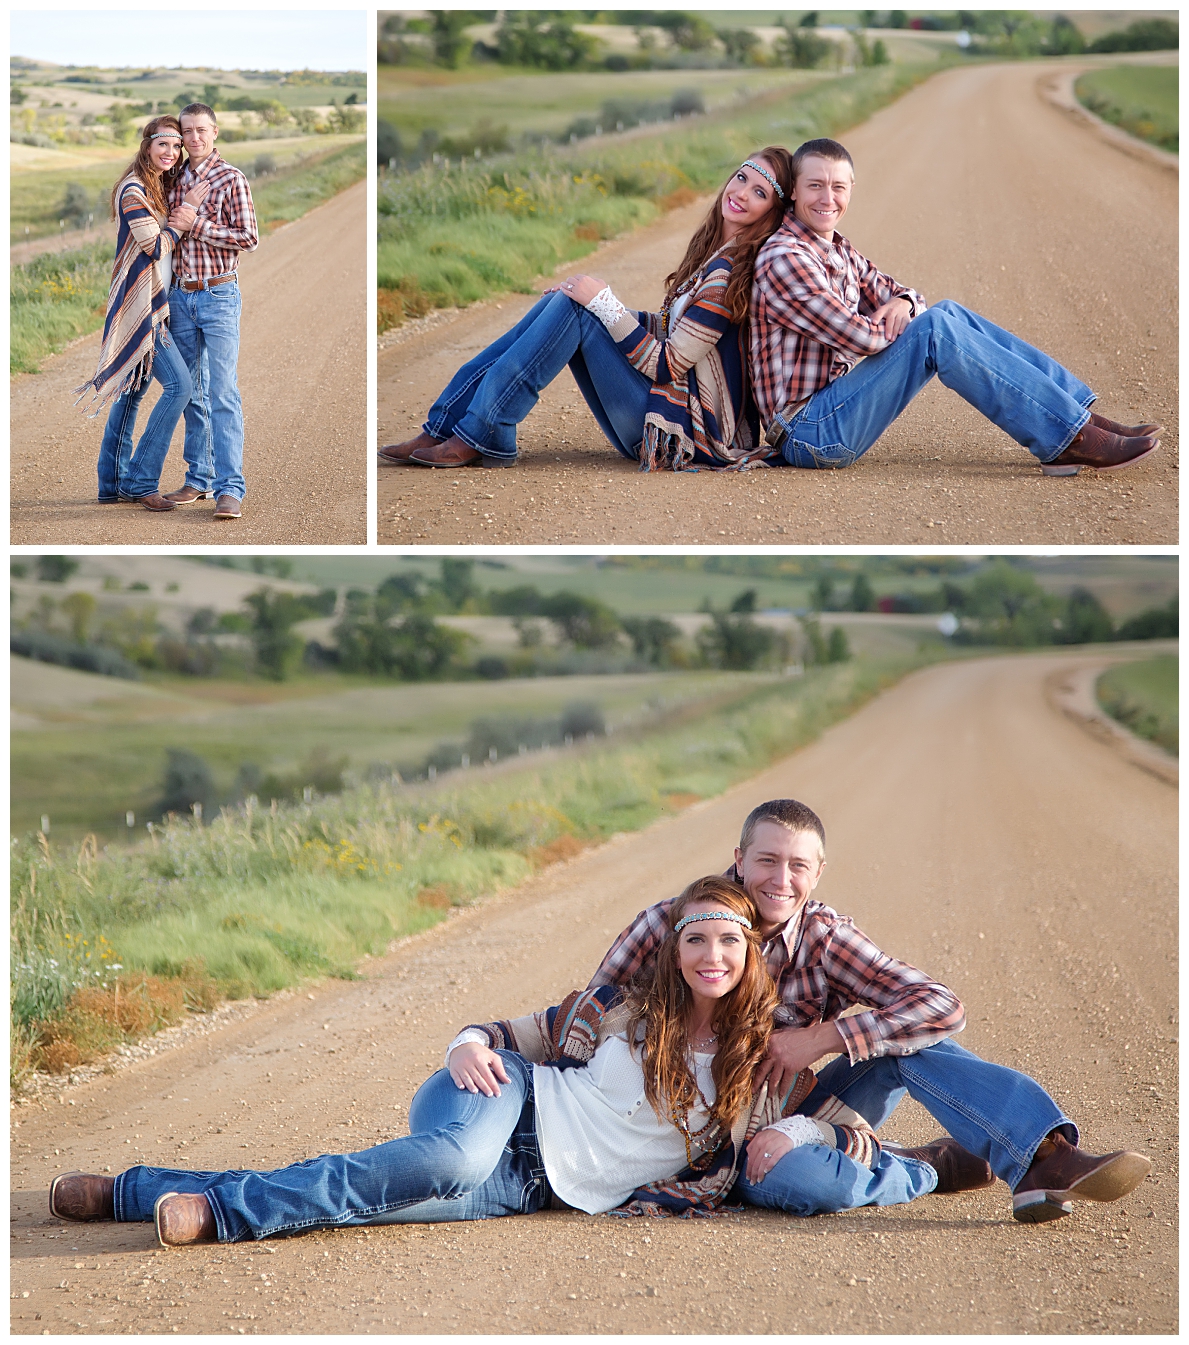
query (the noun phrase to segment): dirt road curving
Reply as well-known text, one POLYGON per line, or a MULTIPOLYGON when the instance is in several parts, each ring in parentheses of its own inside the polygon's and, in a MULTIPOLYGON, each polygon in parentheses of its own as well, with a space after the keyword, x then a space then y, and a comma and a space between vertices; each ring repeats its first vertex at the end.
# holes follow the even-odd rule
MULTIPOLYGON (((1048 653, 935 667, 911 677, 800 753, 725 795, 589 852, 365 965, 365 980, 281 998, 190 1042, 16 1109, 12 1164, 11 1312, 13 1332, 747 1333, 1156 1333, 1177 1331, 1177 792, 1073 723, 1048 701, 1045 686, 1093 657, 1048 653), (830 863, 818 895, 848 913, 880 943, 955 987, 968 1009, 964 1045, 1037 1076, 1080 1124, 1088 1150, 1134 1147, 1152 1156, 1153 1176, 1117 1205, 1078 1205, 1072 1218, 1040 1227, 1013 1223, 1007 1188, 805 1221, 752 1209, 717 1221, 616 1220, 561 1212, 472 1224, 343 1230, 246 1245, 157 1250, 148 1225, 65 1225, 47 1216, 45 1191, 54 1172, 147 1163, 194 1168, 273 1165, 328 1150, 356 1149, 402 1132, 410 1098, 460 1024, 541 1006, 586 980, 611 938, 640 907, 725 864, 744 815, 758 800, 792 793, 815 804, 828 826, 830 863)), ((909 1102, 890 1121, 886 1137, 919 1143, 937 1128, 909 1102)))
MULTIPOLYGON (((1177 534, 1177 173, 1124 152, 1048 101, 1043 86, 1069 64, 1033 62, 953 70, 931 80, 844 137, 857 162, 858 183, 844 232, 883 268, 933 299, 954 298, 1047 350, 1092 384, 1109 416, 1159 419, 1168 427, 1161 452, 1130 471, 1045 479, 1030 456, 953 394, 933 383, 854 468, 836 472, 784 470, 735 474, 640 475, 604 442, 568 373, 556 381, 523 427, 521 466, 502 472, 379 468, 378 521, 380 543, 641 544, 1176 544, 1177 534)), ((379 442, 405 438, 417 429, 431 400, 457 367, 527 311, 531 299, 507 295, 380 352, 378 363, 379 442)), ((635 237, 611 244, 581 266, 608 279, 627 303, 656 307, 662 277, 677 263, 704 205, 676 213, 635 237)))
MULTIPOLYGON (((362 544, 366 542, 366 184, 360 182, 268 238, 240 261, 243 300, 239 376, 246 425, 244 467, 248 493, 239 522, 214 525, 211 501, 157 516, 135 505, 96 505, 95 465, 105 419, 85 419, 72 406, 71 391, 94 373, 100 334, 84 338, 44 363, 41 375, 20 375, 11 382, 11 540, 15 545, 136 544, 167 546, 266 544, 362 544)), ((179 489, 184 476, 180 423, 162 477, 164 490, 179 489)), ((157 391, 155 383, 137 421, 142 427, 157 391)))

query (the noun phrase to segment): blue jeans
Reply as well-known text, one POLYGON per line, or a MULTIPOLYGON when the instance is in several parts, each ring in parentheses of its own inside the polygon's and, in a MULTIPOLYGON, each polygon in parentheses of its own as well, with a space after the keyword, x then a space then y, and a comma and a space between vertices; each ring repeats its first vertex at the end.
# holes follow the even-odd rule
POLYGON ((798 467, 848 467, 868 450, 934 375, 1043 462, 1050 462, 1066 449, 1087 420, 1095 395, 1086 385, 1046 354, 951 300, 945 300, 910 321, 903 333, 886 349, 864 359, 852 370, 812 396, 804 408, 787 422, 777 415, 773 423, 789 430, 781 450, 785 462, 798 467))
POLYGON ((221 1243, 263 1238, 279 1233, 329 1226, 453 1222, 536 1212, 544 1203, 548 1189, 536 1137, 531 1064, 515 1053, 500 1051, 510 1081, 495 1099, 458 1089, 445 1069, 437 1072, 419 1089, 409 1110, 410 1135, 352 1155, 325 1155, 273 1171, 194 1172, 137 1166, 115 1179, 114 1202, 117 1221, 152 1221, 155 1201, 168 1192, 203 1193, 210 1203, 221 1243))
POLYGON ((244 423, 237 377, 241 299, 238 281, 231 281, 191 293, 175 284, 170 293, 171 332, 189 368, 196 393, 185 411, 186 431, 183 455, 187 466, 185 484, 200 491, 242 499, 246 493, 243 472, 244 423))
POLYGON ((651 380, 631 366, 604 325, 574 300, 559 292, 543 296, 513 328, 460 368, 431 408, 423 430, 441 440, 453 435, 493 460, 514 461, 517 455, 516 427, 536 405, 539 393, 568 365, 602 432, 625 458, 637 460, 651 380))
POLYGON ((139 406, 148 389, 147 380, 136 390, 115 398, 109 410, 98 460, 98 497, 101 502, 111 502, 121 498, 135 498, 156 492, 176 424, 191 396, 192 386, 187 366, 166 327, 158 328, 155 340, 152 376, 161 386, 161 392, 133 454, 133 435, 139 406))
POLYGON ((792 1150, 781 1157, 760 1183, 749 1182, 743 1167, 732 1192, 749 1205, 778 1210, 803 1217, 871 1205, 890 1205, 906 1203, 935 1189, 938 1174, 929 1164, 883 1152, 875 1171, 826 1145, 806 1144, 792 1150))
MULTIPOLYGON (((906 1092, 919 1102, 964 1149, 988 1161, 994 1173, 1015 1190, 1040 1143, 1053 1129, 1061 1129, 1072 1144, 1078 1141, 1078 1129, 1039 1085, 1025 1074, 985 1061, 948 1039, 915 1053, 899 1057, 883 1056, 852 1065, 844 1054, 819 1071, 820 1083, 879 1130, 906 1092)), ((741 1177, 734 1188, 747 1202, 803 1215, 845 1209, 868 1204, 895 1204, 925 1193, 914 1169, 927 1166, 885 1152, 874 1174, 847 1157, 818 1146, 803 1146, 785 1155, 756 1187, 741 1177)))

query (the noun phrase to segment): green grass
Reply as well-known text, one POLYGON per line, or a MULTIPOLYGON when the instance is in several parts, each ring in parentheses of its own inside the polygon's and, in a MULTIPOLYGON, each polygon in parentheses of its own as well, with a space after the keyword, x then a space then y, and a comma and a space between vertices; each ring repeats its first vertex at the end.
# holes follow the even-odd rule
POLYGON ((823 81, 790 95, 778 90, 753 99, 741 110, 687 125, 670 123, 654 133, 507 156, 491 168, 470 160, 445 171, 432 165, 384 179, 379 192, 378 281, 381 291, 381 326, 393 325, 436 307, 462 305, 502 290, 529 291, 533 278, 593 250, 599 240, 648 221, 661 209, 715 188, 742 157, 767 143, 796 143, 813 135, 835 135, 858 123, 932 73, 937 67, 896 65, 823 81))
POLYGON ((543 858, 543 847, 596 841, 645 826, 670 808, 672 795, 711 797, 807 742, 915 666, 931 662, 940 650, 827 667, 761 687, 733 707, 638 739, 630 747, 609 746, 562 758, 544 769, 529 768, 434 791, 362 788, 306 805, 222 814, 208 829, 175 823, 134 849, 97 850, 89 841, 74 849, 26 839, 12 846, 13 1004, 26 1006, 14 1026, 13 1043, 29 1043, 30 1015, 53 1016, 87 972, 98 947, 125 969, 163 976, 192 975, 199 963, 227 995, 266 994, 315 975, 350 974, 360 956, 383 953, 391 939, 434 924, 450 905, 462 905, 521 882, 543 858))
POLYGON ((159 792, 168 747, 190 747, 210 763, 219 790, 230 791, 243 761, 289 774, 317 750, 350 757, 351 767, 362 778, 370 764, 418 762, 441 739, 465 738, 470 721, 480 715, 543 717, 556 714, 573 701, 596 701, 613 724, 628 718, 656 719, 649 706, 708 706, 745 697, 773 681, 772 674, 676 673, 633 675, 556 677, 486 683, 351 685, 348 679, 311 679, 296 686, 260 686, 261 699, 228 703, 222 696, 243 695, 245 687, 171 678, 154 681, 169 698, 127 697, 126 685, 110 678, 87 678, 96 696, 111 696, 111 701, 62 707, 55 712, 31 706, 32 713, 51 721, 45 729, 16 731, 11 738, 12 805, 11 826, 14 834, 32 834, 44 813, 51 818, 54 838, 76 844, 90 831, 106 842, 126 838, 125 811, 135 811, 141 836, 159 792))
POLYGON ((1179 153, 1179 66, 1124 65, 1087 73, 1079 77, 1074 86, 1081 103, 1098 116, 1131 134, 1173 153, 1179 153))
MULTIPOLYGON (((96 224, 106 223, 110 216, 110 192, 133 156, 133 147, 128 146, 125 153, 113 158, 109 149, 94 165, 13 171, 10 180, 10 240, 12 244, 57 234, 67 188, 71 183, 84 187, 93 201, 96 224)), ((367 166, 361 137, 294 136, 272 141, 219 142, 219 151, 228 161, 251 175, 258 155, 270 154, 280 170, 273 176, 253 181, 252 190, 259 211, 260 196, 285 181, 290 174, 297 178, 307 171, 313 173, 345 153, 347 162, 360 161, 358 177, 363 175, 367 166)))
POLYGON ((414 71, 405 67, 378 67, 378 117, 395 126, 408 146, 426 129, 434 129, 444 136, 467 134, 484 122, 507 128, 512 139, 526 132, 558 136, 577 117, 598 113, 605 100, 664 101, 679 89, 698 88, 708 112, 728 114, 742 100, 776 89, 791 94, 830 78, 827 73, 793 70, 667 70, 622 72, 520 73, 504 67, 484 67, 487 73, 461 79, 447 71, 414 71))
POLYGON ((31 263, 10 267, 10 373, 39 373, 41 359, 64 348, 70 341, 102 327, 112 272, 112 245, 103 240, 80 250, 40 256, 31 263))
MULTIPOLYGON (((27 264, 10 267, 10 373, 38 373, 43 359, 62 350, 71 340, 102 328, 111 277, 113 244, 105 239, 78 250, 42 256, 27 264)), ((365 142, 357 141, 257 180, 253 186, 253 198, 261 234, 295 219, 366 175, 367 158, 365 142)), ((61 176, 61 174, 26 174, 17 179, 61 176)), ((108 167, 108 187, 115 179, 108 167)), ((229 162, 236 162, 235 155, 228 153, 229 162)))
POLYGON ((1117 666, 1101 676, 1097 683, 1097 698, 1106 712, 1137 734, 1156 743, 1175 755, 1179 749, 1179 659, 1175 654, 1117 666))

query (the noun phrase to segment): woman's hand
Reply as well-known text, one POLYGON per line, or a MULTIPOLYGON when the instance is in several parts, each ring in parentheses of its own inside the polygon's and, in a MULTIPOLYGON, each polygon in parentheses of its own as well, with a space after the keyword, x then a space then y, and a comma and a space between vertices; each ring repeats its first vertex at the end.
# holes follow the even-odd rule
POLYGON ((747 1147, 746 1178, 753 1183, 760 1183, 783 1155, 798 1145, 780 1131, 765 1128, 756 1134, 747 1147))
POLYGON ((598 294, 607 286, 607 282, 602 279, 583 274, 579 274, 565 278, 556 288, 585 307, 598 294))
POLYGON ((202 205, 209 194, 210 184, 206 181, 199 181, 185 193, 184 199, 185 203, 196 208, 202 205))
POLYGON ((487 1097, 500 1097, 499 1083, 509 1083, 508 1075, 498 1054, 480 1043, 468 1042, 460 1045, 450 1052, 447 1067, 452 1078, 458 1087, 474 1093, 481 1092, 487 1097))

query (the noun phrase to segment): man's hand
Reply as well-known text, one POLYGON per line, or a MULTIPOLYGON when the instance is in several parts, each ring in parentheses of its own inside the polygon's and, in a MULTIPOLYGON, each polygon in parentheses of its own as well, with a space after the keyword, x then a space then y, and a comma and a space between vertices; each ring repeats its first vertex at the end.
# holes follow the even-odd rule
POLYGON ((468 1042, 458 1046, 450 1053, 447 1066, 452 1078, 458 1087, 474 1093, 480 1092, 489 1097, 500 1097, 499 1083, 509 1083, 508 1075, 498 1054, 480 1043, 468 1042))
POLYGON ((782 1156, 797 1145, 779 1130, 765 1129, 758 1132, 747 1146, 746 1178, 749 1182, 759 1183, 776 1164, 782 1156))
POLYGON ((186 232, 191 228, 197 217, 197 210, 195 206, 183 202, 174 207, 169 217, 168 224, 179 232, 186 232))
POLYGON ((906 328, 912 318, 912 302, 907 298, 900 296, 883 305, 871 315, 871 321, 876 322, 882 321, 889 341, 894 341, 906 328))
POLYGON ((767 1055, 757 1070, 754 1082, 755 1092, 767 1081, 770 1095, 781 1096, 792 1087, 797 1074, 825 1054, 844 1050, 843 1039, 835 1024, 830 1022, 807 1028, 778 1029, 771 1034, 767 1055))

